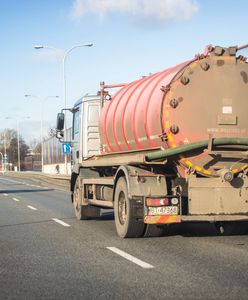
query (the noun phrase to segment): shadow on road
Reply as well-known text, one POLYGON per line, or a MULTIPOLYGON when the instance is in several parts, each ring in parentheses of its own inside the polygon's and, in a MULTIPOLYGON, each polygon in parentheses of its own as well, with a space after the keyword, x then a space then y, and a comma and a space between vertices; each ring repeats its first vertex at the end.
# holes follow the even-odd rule
POLYGON ((246 222, 238 222, 235 224, 231 224, 227 222, 225 222, 229 224, 224 224, 224 231, 220 232, 219 228, 216 224, 205 222, 194 222, 190 223, 172 224, 168 226, 163 226, 163 230, 161 236, 174 236, 179 235, 185 237, 212 237, 224 235, 224 236, 239 235, 244 235, 248 234, 248 223, 246 222))
MULTIPOLYGON (((248 222, 237 222, 236 225, 229 225, 221 235, 219 228, 214 223, 204 222, 192 222, 188 223, 184 222, 179 224, 172 224, 160 226, 158 230, 156 229, 157 227, 153 225, 150 229, 150 233, 145 236, 150 237, 155 237, 177 236, 179 235, 185 237, 212 237, 224 235, 228 236, 233 235, 241 235, 248 234, 248 222)), ((96 221, 114 221, 114 210, 102 210, 99 218, 93 219, 96 221)))
POLYGON ((189 223, 171 224, 168 226, 164 226, 163 229, 163 236, 167 236, 180 235, 186 237, 199 237, 214 236, 218 236, 220 235, 216 228, 214 224, 208 223, 199 222, 195 222, 193 223, 189 223))

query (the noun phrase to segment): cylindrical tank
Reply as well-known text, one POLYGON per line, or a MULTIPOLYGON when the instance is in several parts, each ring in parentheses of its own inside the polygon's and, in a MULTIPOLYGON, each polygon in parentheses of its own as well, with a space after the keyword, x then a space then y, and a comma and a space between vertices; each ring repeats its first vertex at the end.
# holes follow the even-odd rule
MULTIPOLYGON (((211 52, 163 71, 130 83, 123 87, 113 96, 111 101, 106 102, 101 113, 99 126, 101 143, 103 147, 103 152, 119 152, 160 147, 167 148, 173 148, 203 140, 207 140, 211 137, 237 137, 248 136, 248 120, 247 116, 248 106, 248 62, 236 56, 236 49, 232 47, 228 48, 214 47, 211 52)), ((238 172, 240 168, 244 168, 244 161, 240 163, 236 159, 230 160, 230 164, 220 159, 217 164, 212 161, 212 157, 206 153, 188 158, 181 157, 180 164, 192 168, 203 175, 215 176, 220 168, 227 168, 234 163, 234 170, 238 172)))

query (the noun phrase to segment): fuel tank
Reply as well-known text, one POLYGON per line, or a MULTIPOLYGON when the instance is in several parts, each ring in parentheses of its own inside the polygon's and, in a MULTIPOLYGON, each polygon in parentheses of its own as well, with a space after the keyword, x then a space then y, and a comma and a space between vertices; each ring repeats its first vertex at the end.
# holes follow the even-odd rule
MULTIPOLYGON (((247 116, 248 106, 248 64, 242 56, 237 57, 237 47, 226 48, 218 47, 210 47, 206 53, 198 56, 192 60, 185 62, 168 69, 130 83, 121 88, 104 106, 100 115, 99 127, 100 133, 100 138, 104 153, 148 149, 159 147, 166 148, 173 148, 216 137, 248 137, 248 120, 247 116)), ((214 163, 212 156, 206 153, 202 153, 188 157, 180 156, 180 164, 188 168, 192 168, 197 171, 206 175, 215 176, 219 169, 228 168, 234 163, 237 172, 246 166, 246 160, 239 162, 235 157, 228 163, 221 159, 214 163)))

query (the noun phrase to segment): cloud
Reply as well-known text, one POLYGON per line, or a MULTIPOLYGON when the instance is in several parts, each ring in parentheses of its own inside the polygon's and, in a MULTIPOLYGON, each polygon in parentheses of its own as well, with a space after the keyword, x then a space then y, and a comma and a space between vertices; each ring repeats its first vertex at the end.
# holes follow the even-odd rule
POLYGON ((107 14, 115 13, 119 13, 127 15, 131 18, 132 21, 143 22, 162 24, 167 24, 174 21, 183 20, 187 20, 191 18, 198 10, 198 4, 196 0, 74 0, 73 6, 71 11, 71 15, 72 19, 79 20, 83 16, 87 14, 92 14, 97 16, 102 21, 107 14))

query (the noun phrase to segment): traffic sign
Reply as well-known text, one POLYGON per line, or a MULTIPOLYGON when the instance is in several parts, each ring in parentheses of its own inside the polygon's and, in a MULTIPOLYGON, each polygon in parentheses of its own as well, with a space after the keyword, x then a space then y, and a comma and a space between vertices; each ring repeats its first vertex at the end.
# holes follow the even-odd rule
POLYGON ((62 144, 62 150, 63 154, 69 154, 71 151, 71 147, 69 143, 66 143, 62 144))

